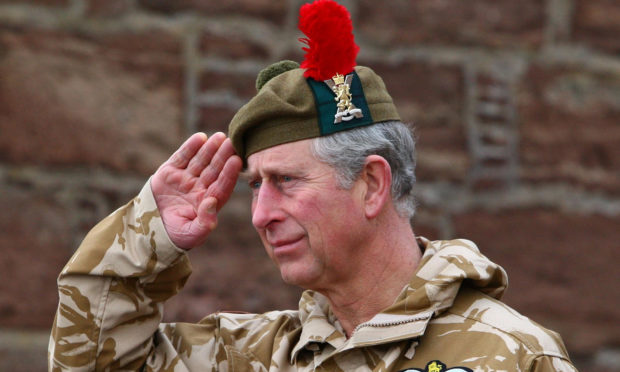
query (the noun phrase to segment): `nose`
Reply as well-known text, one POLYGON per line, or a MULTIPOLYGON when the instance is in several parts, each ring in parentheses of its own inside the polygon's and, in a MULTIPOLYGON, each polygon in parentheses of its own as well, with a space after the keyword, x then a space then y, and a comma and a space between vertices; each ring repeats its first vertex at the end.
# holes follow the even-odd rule
POLYGON ((255 193, 252 202, 252 223, 256 229, 266 229, 272 222, 281 220, 283 216, 280 206, 281 199, 279 194, 277 188, 270 184, 270 182, 264 182, 255 193))

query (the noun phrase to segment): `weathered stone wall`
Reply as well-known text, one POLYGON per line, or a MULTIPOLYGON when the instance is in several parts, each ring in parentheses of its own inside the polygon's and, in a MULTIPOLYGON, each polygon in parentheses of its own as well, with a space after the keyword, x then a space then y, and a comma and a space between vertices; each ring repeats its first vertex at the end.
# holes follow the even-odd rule
MULTIPOLYGON (((414 124, 418 143, 418 213, 413 225, 417 233, 433 238, 465 237, 476 241, 484 252, 507 269, 512 283, 505 300, 520 311, 561 333, 581 371, 620 370, 620 276, 617 269, 620 231, 620 2, 613 0, 444 0, 390 1, 350 0, 343 2, 351 11, 361 52, 357 62, 372 66, 385 80, 405 120, 414 124)), ((149 0, 0 0, 0 243, 0 370, 45 370, 45 340, 56 306, 55 277, 91 226, 135 195, 148 176, 193 131, 225 131, 232 114, 254 94, 254 77, 261 68, 280 59, 302 59, 296 24, 300 0, 149 0)), ((191 252, 195 272, 184 291, 167 305, 167 319, 194 321, 219 308, 253 311, 296 306, 299 290, 285 287, 263 252, 249 222, 248 192, 241 185, 221 217, 220 227, 203 248, 191 252)))

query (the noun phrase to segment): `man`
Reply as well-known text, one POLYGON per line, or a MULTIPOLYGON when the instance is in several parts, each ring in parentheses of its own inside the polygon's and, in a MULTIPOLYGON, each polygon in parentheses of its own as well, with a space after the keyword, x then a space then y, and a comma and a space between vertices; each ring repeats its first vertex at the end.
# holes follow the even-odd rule
MULTIPOLYGON (((498 301, 508 282, 504 270, 481 255, 473 243, 465 240, 431 242, 415 236, 409 221, 413 215, 414 143, 406 126, 402 124, 382 80, 369 68, 353 65, 335 66, 308 57, 300 67, 289 61, 276 64, 259 74, 257 95, 233 117, 228 139, 223 133, 193 135, 158 170, 134 200, 101 222, 91 231, 59 277, 60 303, 50 342, 50 370, 144 370, 179 371, 196 370, 269 371, 468 371, 480 370, 574 371, 558 335, 541 327, 498 301), (285 281, 305 288, 298 311, 275 311, 263 314, 216 313, 196 324, 161 324, 163 302, 180 290, 190 272, 186 251, 202 244, 217 225, 217 214, 230 196, 241 170, 252 191, 252 223, 285 281)), ((321 56, 320 36, 312 30, 325 29, 319 20, 348 17, 343 8, 328 0, 321 0, 302 8, 302 30, 310 35, 308 55, 321 56)))

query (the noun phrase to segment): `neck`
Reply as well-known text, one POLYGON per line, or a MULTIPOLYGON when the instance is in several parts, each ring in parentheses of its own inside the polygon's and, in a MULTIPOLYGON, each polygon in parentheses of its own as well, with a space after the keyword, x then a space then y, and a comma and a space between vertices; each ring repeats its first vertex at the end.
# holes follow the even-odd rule
POLYGON ((317 289, 328 298, 333 312, 346 332, 347 337, 351 336, 358 325, 369 320, 384 309, 391 305, 411 278, 421 258, 421 252, 417 245, 415 238, 408 221, 399 219, 398 225, 393 225, 391 229, 381 236, 376 236, 367 242, 358 255, 360 259, 351 264, 351 279, 336 283, 328 288, 317 289))

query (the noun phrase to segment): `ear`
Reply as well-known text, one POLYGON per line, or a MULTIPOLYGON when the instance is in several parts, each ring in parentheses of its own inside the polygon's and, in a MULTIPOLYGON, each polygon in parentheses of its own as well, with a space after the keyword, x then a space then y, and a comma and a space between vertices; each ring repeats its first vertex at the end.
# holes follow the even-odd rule
POLYGON ((382 157, 378 155, 371 155, 366 158, 361 175, 361 180, 365 181, 366 187, 364 198, 365 208, 365 213, 367 218, 374 218, 378 216, 385 206, 391 199, 391 187, 392 179, 391 168, 388 162, 382 157))

